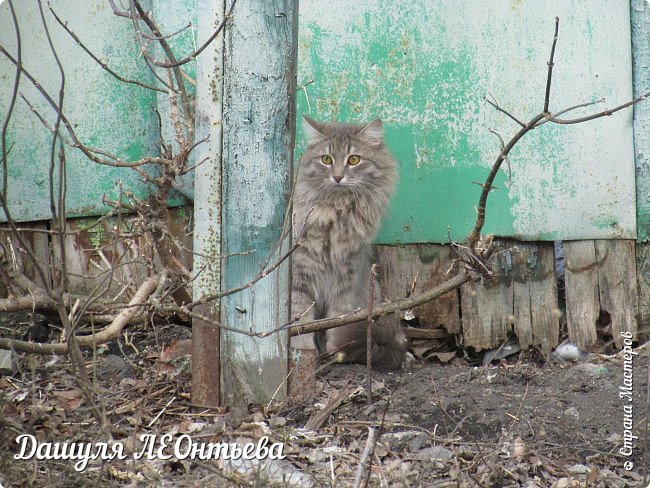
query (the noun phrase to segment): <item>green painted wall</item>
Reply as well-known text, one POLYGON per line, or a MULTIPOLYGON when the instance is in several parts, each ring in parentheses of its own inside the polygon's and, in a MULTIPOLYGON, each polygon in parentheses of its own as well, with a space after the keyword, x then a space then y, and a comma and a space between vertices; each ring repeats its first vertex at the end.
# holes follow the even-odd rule
MULTIPOLYGON (((79 138, 88 145, 106 150, 126 160, 135 160, 141 157, 158 155, 160 135, 154 111, 158 98, 154 92, 119 82, 94 62, 54 20, 44 4, 49 28, 66 73, 66 93, 63 111, 75 127, 79 138)), ((9 146, 13 145, 9 158, 8 198, 13 218, 20 221, 50 219, 48 180, 50 133, 32 113, 23 101, 18 100, 8 135, 9 146)), ((113 15, 109 3, 103 0, 59 0, 52 5, 56 12, 96 55, 124 77, 153 83, 153 77, 146 67, 134 38, 133 27, 128 19, 113 15)), ((66 203, 68 216, 82 216, 97 215, 107 210, 101 203, 103 194, 114 200, 118 194, 118 184, 142 196, 147 190, 134 171, 98 165, 87 160, 80 151, 66 147, 68 186, 66 203)), ((47 44, 36 2, 14 1, 21 30, 24 65, 43 85, 56 100, 58 94, 59 74, 47 44)), ((0 112, 4 118, 14 80, 14 66, 0 55, 0 112)), ((10 53, 15 53, 16 43, 9 7, 5 1, 0 7, 0 42, 10 53)), ((55 113, 24 76, 19 89, 52 125, 55 119, 55 113)), ((162 24, 171 29, 180 27, 192 18, 179 19, 166 12, 162 24)), ((191 28, 176 43, 180 51, 191 47, 191 28)), ((185 10, 193 14, 195 1, 184 0, 185 10)), ((160 97, 161 109, 165 114, 166 97, 160 97)), ((178 197, 173 199, 172 205, 184 201, 178 197)), ((4 213, 0 210, 0 221, 4 220, 4 213)), ((192 77, 194 68, 187 69, 192 77)), ((144 2, 150 9, 152 2, 144 2)))
MULTIPOLYGON (((298 111, 320 119, 367 121, 379 115, 385 122, 388 142, 399 160, 401 180, 378 241, 383 243, 446 242, 448 227, 453 240, 463 240, 474 220, 479 187, 471 182, 483 180, 500 147, 497 138, 487 131, 490 126, 507 137, 516 130, 516 125, 481 101, 487 92, 523 119, 541 109, 554 16, 561 19, 551 108, 558 109, 604 96, 611 107, 632 95, 629 3, 619 0, 486 1, 480 0, 380 0, 364 2, 301 0, 299 42, 298 111)), ((613 117, 570 128, 546 125, 527 136, 512 153, 512 180, 501 173, 489 203, 486 232, 525 239, 636 238, 634 162, 631 110, 613 117)), ((158 129, 152 107, 157 104, 164 116, 167 99, 136 87, 120 84, 89 59, 54 21, 49 22, 68 74, 65 110, 85 141, 130 159, 158 152, 158 129)), ((47 191, 47 152, 50 134, 20 101, 8 137, 12 144, 9 198, 17 220, 49 219, 47 191)), ((58 0, 53 7, 94 51, 125 76, 153 81, 136 49, 129 21, 114 16, 104 0, 58 0)), ((101 195, 115 196, 118 182, 141 193, 145 190, 134 172, 90 164, 78 151, 68 150, 69 170, 68 215, 92 215, 102 212, 101 195)), ((14 1, 21 21, 25 64, 54 93, 58 81, 34 3, 14 1)), ((150 1, 165 29, 176 30, 192 20, 193 26, 179 37, 176 49, 182 53, 194 46, 196 0, 150 1)), ((7 3, 0 5, 0 42, 11 51, 16 48, 7 3)), ((6 106, 14 68, 0 58, 0 114, 6 106)), ((20 89, 52 121, 53 114, 25 79, 20 89)), ((192 195, 191 175, 185 182, 186 194, 192 195)), ((297 154, 303 145, 300 124, 297 154)), ((188 76, 194 78, 194 66, 187 66, 188 76)))
MULTIPOLYGON (((556 110, 605 96, 609 107, 629 99, 632 94, 629 3, 620 1, 555 0, 551 1, 469 0, 381 0, 365 2, 302 0, 300 5, 299 74, 298 112, 323 120, 367 121, 378 116, 385 121, 388 143, 400 162, 401 180, 388 217, 377 240, 382 243, 447 242, 449 229, 452 240, 462 240, 473 225, 480 187, 472 182, 483 181, 499 150, 498 139, 487 131, 491 126, 507 139, 518 127, 481 100, 487 92, 521 118, 531 117, 542 109, 548 59, 555 15, 561 18, 551 108, 556 110)), ((508 180, 506 170, 498 177, 488 204, 486 232, 523 239, 635 238, 636 232, 631 110, 610 118, 570 128, 547 125, 533 132, 511 153, 512 179, 508 180)))

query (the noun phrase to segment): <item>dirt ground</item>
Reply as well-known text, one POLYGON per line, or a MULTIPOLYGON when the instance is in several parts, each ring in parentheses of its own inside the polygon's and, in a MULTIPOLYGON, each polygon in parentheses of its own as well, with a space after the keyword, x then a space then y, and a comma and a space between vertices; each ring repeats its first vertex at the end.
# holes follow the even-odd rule
MULTIPOLYGON (((373 404, 368 406, 364 365, 333 365, 319 376, 317 396, 309 400, 217 410, 190 406, 190 357, 160 357, 161 345, 189 337, 189 330, 169 324, 155 329, 138 327, 124 339, 88 357, 98 404, 111 424, 113 441, 122 445, 127 459, 90 460, 84 471, 76 472, 74 459, 13 459, 20 449, 15 439, 22 434, 33 434, 40 443, 101 443, 101 433, 62 357, 17 356, 15 372, 0 377, 0 486, 27 486, 286 486, 343 487, 366 482, 363 457, 373 463, 367 486, 401 487, 646 487, 649 483, 650 447, 643 426, 648 413, 647 403, 649 366, 647 348, 640 348, 633 360, 632 403, 620 395, 624 369, 623 358, 592 354, 583 361, 544 365, 531 352, 515 355, 494 365, 473 367, 459 354, 447 363, 410 361, 403 370, 392 373, 372 372, 373 404), (285 459, 250 460, 205 460, 182 457, 134 459, 144 445, 137 439, 144 433, 190 439, 194 443, 254 443, 267 436, 270 443, 282 443, 285 459), (630 433, 635 436, 628 457, 619 453, 630 433), (626 424, 626 406, 632 405, 633 425, 626 424), (372 428, 378 440, 374 444, 366 442, 372 428), (317 420, 318 428, 305 430, 305 424, 317 420)), ((27 334, 36 332, 32 323, 5 318, 0 326, 27 334)))

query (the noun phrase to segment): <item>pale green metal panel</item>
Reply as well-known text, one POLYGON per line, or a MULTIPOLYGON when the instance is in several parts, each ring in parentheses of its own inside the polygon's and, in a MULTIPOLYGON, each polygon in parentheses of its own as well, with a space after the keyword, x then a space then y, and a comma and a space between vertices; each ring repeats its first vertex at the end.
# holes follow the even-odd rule
MULTIPOLYGON (((45 6, 46 16, 53 40, 66 72, 65 114, 74 125, 80 139, 87 145, 109 151, 126 160, 135 160, 141 157, 159 155, 159 136, 157 120, 153 112, 156 102, 155 92, 119 82, 94 62, 55 21, 45 6)), ((18 100, 9 133, 9 143, 13 145, 9 160, 8 198, 12 215, 18 221, 50 219, 48 179, 50 133, 29 110, 25 103, 18 100)), ((124 77, 152 83, 154 79, 144 63, 134 36, 131 22, 112 13, 109 3, 103 0, 59 0, 52 3, 53 9, 96 55, 124 77)), ((118 192, 118 183, 142 196, 147 191, 135 171, 98 165, 89 161, 77 149, 67 148, 68 188, 66 202, 68 216, 96 215, 107 210, 101 204, 103 194, 115 199, 118 192)), ((21 29, 24 65, 43 85, 54 98, 58 96, 59 74, 46 41, 36 2, 14 1, 21 29)), ((5 116, 14 76, 14 67, 0 55, 0 113, 5 116)), ((56 120, 54 112, 24 76, 19 89, 51 124, 56 120)), ((0 8, 0 43, 15 54, 15 35, 8 6, 6 2, 0 8)), ((0 221, 5 219, 0 211, 0 221)))
MULTIPOLYGON (((647 242, 649 233, 650 221, 650 105, 647 101, 636 105, 634 109, 634 137, 637 185, 637 214, 638 236, 639 241, 647 242)), ((631 0, 631 9, 634 88, 634 96, 650 91, 650 4, 645 0, 631 0)))
MULTIPOLYGON (((453 240, 462 240, 473 225, 480 187, 472 183, 483 181, 499 150, 498 138, 488 132, 489 126, 501 132, 506 140, 519 126, 481 101, 486 92, 492 94, 499 103, 523 119, 542 111, 547 68, 555 15, 561 18, 552 93, 552 111, 605 96, 610 108, 632 96, 629 3, 618 0, 491 1, 477 0, 381 0, 364 2, 303 0, 300 7, 299 74, 298 112, 323 120, 366 121, 378 116, 385 121, 388 143, 400 162, 400 183, 378 241, 382 243, 447 242, 449 229, 453 240)), ((632 143, 632 114, 629 110, 615 116, 579 126, 559 127, 548 124, 528 135, 511 154, 512 180, 503 170, 489 199, 485 232, 522 239, 632 238, 636 236, 634 165, 632 143)))

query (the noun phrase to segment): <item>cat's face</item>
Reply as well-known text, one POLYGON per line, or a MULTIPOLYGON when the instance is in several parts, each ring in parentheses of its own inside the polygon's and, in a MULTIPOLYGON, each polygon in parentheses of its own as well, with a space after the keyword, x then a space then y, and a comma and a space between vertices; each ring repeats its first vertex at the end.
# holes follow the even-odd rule
POLYGON ((358 125, 335 123, 321 123, 304 116, 303 125, 309 143, 301 162, 300 172, 304 172, 303 176, 316 190, 355 192, 370 188, 381 180, 394 178, 395 162, 384 147, 382 123, 378 118, 366 125, 358 125))

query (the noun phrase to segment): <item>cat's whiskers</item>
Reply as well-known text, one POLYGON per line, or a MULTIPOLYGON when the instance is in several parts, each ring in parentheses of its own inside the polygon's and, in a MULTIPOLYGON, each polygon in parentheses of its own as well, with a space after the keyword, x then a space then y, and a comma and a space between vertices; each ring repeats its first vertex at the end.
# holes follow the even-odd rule
POLYGON ((354 180, 356 181, 349 182, 349 186, 360 199, 364 197, 370 198, 377 193, 374 189, 377 185, 359 180, 354 180))

